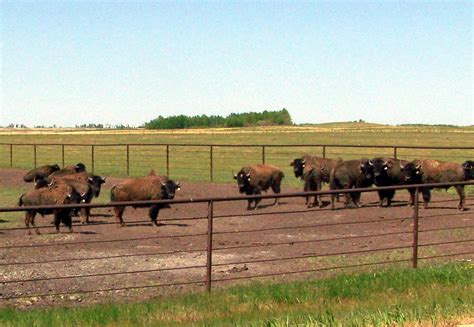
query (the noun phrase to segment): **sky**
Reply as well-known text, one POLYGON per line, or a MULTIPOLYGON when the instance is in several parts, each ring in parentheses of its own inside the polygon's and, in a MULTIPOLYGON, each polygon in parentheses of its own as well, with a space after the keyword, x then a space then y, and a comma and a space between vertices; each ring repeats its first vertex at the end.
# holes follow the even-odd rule
POLYGON ((473 1, 312 1, 250 2, 246 1, 106 2, 63 1, 53 2, 0 1, 1 89, 0 127, 10 124, 73 126, 86 123, 119 124, 138 126, 159 116, 181 115, 226 115, 239 112, 288 109, 295 123, 317 123, 360 120, 389 124, 416 123, 474 125, 473 1))

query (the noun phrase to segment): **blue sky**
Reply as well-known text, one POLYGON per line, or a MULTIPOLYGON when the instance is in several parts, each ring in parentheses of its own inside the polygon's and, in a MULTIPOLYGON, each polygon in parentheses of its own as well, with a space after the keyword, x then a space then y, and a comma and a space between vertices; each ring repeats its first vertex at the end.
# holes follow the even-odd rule
POLYGON ((413 123, 474 125, 473 92, 473 1, 430 2, 426 1, 317 2, 187 2, 54 2, 26 3, 2 1, 0 17, 1 29, 1 98, 0 125, 23 123, 29 126, 46 125, 72 126, 84 123, 102 123, 139 125, 158 116, 208 114, 225 115, 236 112, 288 109, 296 123, 315 123, 364 119, 371 122, 394 124, 413 123))

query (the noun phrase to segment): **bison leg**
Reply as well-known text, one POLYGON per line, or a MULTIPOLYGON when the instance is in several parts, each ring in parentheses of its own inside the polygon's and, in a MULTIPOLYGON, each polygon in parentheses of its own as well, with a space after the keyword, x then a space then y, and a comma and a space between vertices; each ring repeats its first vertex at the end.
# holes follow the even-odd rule
POLYGON ((430 201, 431 197, 431 192, 429 188, 426 188, 422 190, 423 202, 423 208, 426 209, 427 209, 429 201, 430 201))
POLYGON ((360 201, 361 197, 361 192, 353 192, 353 197, 352 197, 355 207, 362 207, 362 205, 360 201))
MULTIPOLYGON (((272 190, 275 194, 279 194, 281 191, 281 187, 280 182, 276 183, 275 181, 271 186, 272 190)), ((273 205, 278 205, 279 203, 279 198, 275 198, 273 205)))
POLYGON ((379 191, 378 193, 379 199, 379 207, 383 207, 384 197, 384 193, 383 191, 379 191))
POLYGON ((160 209, 158 205, 151 205, 149 209, 149 216, 151 219, 154 226, 158 226, 157 219, 159 213, 159 209, 160 209))
POLYGON ((72 225, 72 213, 67 211, 61 213, 61 220, 63 224, 67 227, 68 227, 68 232, 71 233, 73 232, 72 225))
MULTIPOLYGON (((255 207, 254 205, 254 210, 257 210, 258 206, 258 204, 261 200, 260 198, 256 198, 255 200, 254 198, 255 207)), ((255 193, 256 195, 260 195, 261 193, 260 191, 256 191, 255 193)))
POLYGON ((81 223, 84 224, 89 223, 89 212, 90 214, 89 208, 81 208, 80 211, 81 219, 81 223))
POLYGON ((59 213, 55 213, 54 215, 53 222, 55 226, 56 233, 59 233, 59 227, 61 220, 62 220, 60 215, 59 213))
POLYGON ((118 224, 119 224, 118 227, 122 227, 126 225, 125 224, 122 217, 125 209, 125 207, 121 206, 123 207, 118 206, 120 207, 114 207, 114 211, 118 224))
POLYGON ((336 196, 335 194, 331 194, 331 209, 334 210, 335 210, 335 200, 336 196))
MULTIPOLYGON (((307 180, 306 182, 305 180, 304 189, 303 191, 306 192, 308 191, 309 187, 307 180)), ((310 197, 308 196, 306 196, 305 201, 305 206, 306 204, 309 208, 310 197)))
POLYGON ((462 211, 466 210, 465 209, 465 197, 464 186, 460 185, 462 186, 455 186, 455 188, 460 198, 460 201, 458 205, 458 209, 459 209, 462 211))
POLYGON ((40 235, 40 231, 39 230, 35 225, 35 220, 36 212, 34 211, 26 211, 25 214, 25 223, 26 227, 28 230, 28 235, 31 235, 30 224, 34 228, 37 235, 40 235))
POLYGON ((395 190, 391 190, 387 191, 387 207, 390 207, 391 205, 392 200, 395 194, 395 190))
POLYGON ((410 206, 414 206, 415 190, 416 189, 408 189, 408 191, 410 195, 410 200, 408 204, 410 206))
MULTIPOLYGON (((318 205, 320 209, 321 207, 322 209, 323 204, 322 200, 322 196, 320 195, 318 195, 317 198, 315 196, 315 200, 314 204, 315 206, 318 205)), ((322 182, 320 181, 318 181, 316 191, 321 191, 322 189, 322 182)))

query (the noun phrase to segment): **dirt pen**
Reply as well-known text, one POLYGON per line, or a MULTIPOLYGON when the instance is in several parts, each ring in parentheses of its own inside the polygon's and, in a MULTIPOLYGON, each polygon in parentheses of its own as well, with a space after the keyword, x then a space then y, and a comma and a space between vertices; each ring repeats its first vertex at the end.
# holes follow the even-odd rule
MULTIPOLYGON (((159 217, 160 227, 152 227, 145 209, 126 209, 124 216, 126 227, 117 229, 110 204, 92 204, 92 223, 87 225, 74 224, 74 232, 55 234, 50 217, 39 218, 41 235, 28 235, 25 228, 0 228, 0 306, 16 306, 20 307, 87 304, 99 302, 140 300, 161 294, 207 290, 249 281, 280 282, 288 280, 321 278, 345 271, 364 271, 386 267, 413 267, 452 260, 472 260, 474 256, 474 202, 471 196, 466 199, 467 211, 458 211, 456 198, 436 193, 428 209, 407 206, 408 194, 407 190, 398 190, 393 207, 379 208, 376 189, 365 189, 362 198, 365 207, 346 210, 340 202, 335 210, 329 209, 327 195, 331 192, 322 192, 325 196, 324 207, 307 209, 304 203, 303 193, 292 192, 281 195, 280 206, 271 206, 273 195, 263 195, 260 210, 246 211, 246 197, 235 197, 235 185, 227 185, 182 183, 183 190, 176 200, 170 202, 171 208, 162 210, 159 217)), ((24 208, 4 209, 0 211, 20 211, 24 208)), ((23 212, 18 212, 20 220, 23 212)))

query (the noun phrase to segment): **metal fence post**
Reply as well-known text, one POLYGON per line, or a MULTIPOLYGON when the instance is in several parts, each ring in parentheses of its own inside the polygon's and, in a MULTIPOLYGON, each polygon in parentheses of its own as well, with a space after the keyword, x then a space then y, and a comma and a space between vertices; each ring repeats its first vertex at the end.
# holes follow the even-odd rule
POLYGON ((417 268, 418 256, 418 233, 419 231, 418 226, 419 222, 418 217, 418 206, 419 188, 415 188, 414 201, 414 205, 413 226, 413 249, 412 264, 413 268, 417 268))
POLYGON ((37 168, 37 145, 35 144, 33 145, 34 163, 34 168, 37 168))
POLYGON ((130 170, 129 153, 129 145, 126 145, 126 173, 128 177, 129 175, 130 170))
POLYGON ((397 147, 394 147, 394 159, 397 159, 397 147))
POLYGON ((169 178, 170 173, 169 172, 169 145, 166 145, 166 167, 167 175, 169 178))
POLYGON ((262 162, 264 165, 266 160, 265 155, 265 146, 262 146, 262 162))
POLYGON ((13 168, 13 144, 10 144, 10 167, 13 168))
POLYGON ((210 145, 210 181, 213 182, 213 147, 214 146, 210 145))
POLYGON ((322 154, 323 158, 326 158, 326 146, 323 146, 323 153, 322 154))
POLYGON ((61 145, 62 159, 62 167, 66 166, 65 165, 65 145, 63 144, 61 145))
POLYGON ((91 147, 91 154, 92 174, 94 174, 95 164, 94 160, 95 154, 95 147, 93 144, 91 147))
POLYGON ((206 289, 209 293, 211 291, 212 275, 212 247, 213 225, 213 203, 214 203, 211 199, 208 203, 208 221, 207 244, 207 251, 206 274, 206 289))

